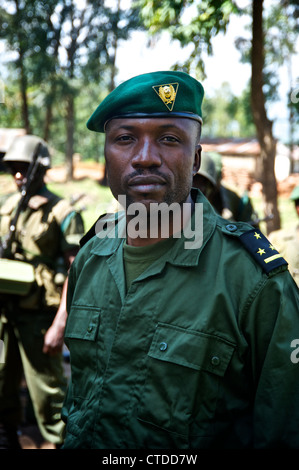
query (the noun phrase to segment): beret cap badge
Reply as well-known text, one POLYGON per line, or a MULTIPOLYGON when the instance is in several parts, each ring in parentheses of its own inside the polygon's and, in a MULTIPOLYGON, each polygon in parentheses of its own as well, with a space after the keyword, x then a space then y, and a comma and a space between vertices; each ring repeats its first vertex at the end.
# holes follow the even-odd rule
POLYGON ((165 105, 169 111, 172 111, 177 93, 179 85, 178 83, 173 83, 169 84, 157 85, 152 87, 157 94, 165 105))

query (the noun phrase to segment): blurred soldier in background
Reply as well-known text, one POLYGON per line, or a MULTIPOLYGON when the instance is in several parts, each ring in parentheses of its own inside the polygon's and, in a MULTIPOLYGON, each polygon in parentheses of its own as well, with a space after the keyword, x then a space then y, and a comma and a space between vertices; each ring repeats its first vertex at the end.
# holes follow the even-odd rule
POLYGON ((45 172, 50 166, 50 156, 46 143, 37 137, 27 135, 16 139, 8 150, 3 160, 14 178, 18 191, 0 200, 0 225, 1 247, 0 272, 0 338, 4 344, 4 363, 0 363, 0 448, 18 448, 17 430, 22 418, 22 409, 19 398, 20 384, 24 373, 38 426, 44 439, 59 447, 62 443, 63 424, 60 418, 60 413, 64 398, 66 385, 62 362, 62 352, 66 314, 66 294, 67 272, 78 250, 79 240, 84 232, 82 217, 69 203, 48 190, 44 181, 45 172))
MULTIPOLYGON (((299 288, 299 226, 298 221, 293 227, 285 229, 278 230, 273 232, 269 234, 269 239, 275 248, 279 250, 283 257, 288 261, 289 265, 289 270, 298 286, 299 288)), ((290 196, 290 200, 294 202, 296 211, 299 218, 299 185, 295 187, 290 196)))
POLYGON ((222 184, 222 171, 221 156, 213 152, 202 152, 201 166, 197 173, 193 178, 193 187, 200 189, 212 205, 218 214, 220 214, 223 218, 234 221, 241 221, 250 223, 255 225, 256 216, 254 212, 253 207, 247 193, 246 193, 241 197, 236 193, 222 184))

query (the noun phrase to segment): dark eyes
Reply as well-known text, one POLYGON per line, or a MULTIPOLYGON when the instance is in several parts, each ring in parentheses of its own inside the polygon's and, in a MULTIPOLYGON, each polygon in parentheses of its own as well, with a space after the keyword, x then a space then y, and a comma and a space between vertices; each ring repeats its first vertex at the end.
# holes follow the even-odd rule
POLYGON ((161 139, 168 142, 179 142, 179 139, 177 137, 171 136, 166 136, 161 139))
MULTIPOLYGON (((167 135, 159 138, 158 141, 162 142, 173 143, 180 142, 180 139, 177 137, 169 135, 167 135)), ((117 142, 130 142, 135 140, 134 136, 128 135, 121 135, 115 138, 116 143, 117 142)))
POLYGON ((129 141, 133 138, 131 136, 127 135, 123 135, 118 137, 117 136, 116 141, 129 141))

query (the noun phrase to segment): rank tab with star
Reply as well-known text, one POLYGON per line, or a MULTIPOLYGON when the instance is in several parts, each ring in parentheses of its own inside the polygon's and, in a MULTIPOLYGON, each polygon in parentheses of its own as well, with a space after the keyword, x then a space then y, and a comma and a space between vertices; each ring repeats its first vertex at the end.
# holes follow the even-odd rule
POLYGON ((288 264, 283 257, 263 234, 259 229, 254 229, 244 233, 240 236, 240 240, 245 247, 248 251, 262 267, 265 272, 268 273, 274 269, 281 266, 288 264))

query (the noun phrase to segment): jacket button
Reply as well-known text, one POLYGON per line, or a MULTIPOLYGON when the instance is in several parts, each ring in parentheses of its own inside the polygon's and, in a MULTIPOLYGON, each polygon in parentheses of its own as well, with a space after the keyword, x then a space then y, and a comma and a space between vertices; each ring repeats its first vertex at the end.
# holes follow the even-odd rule
POLYGON ((211 362, 213 366, 218 366, 220 363, 220 358, 218 356, 214 356, 211 358, 211 362))
POLYGON ((237 230, 237 226, 234 224, 228 224, 227 226, 226 224, 226 229, 231 232, 233 232, 237 230))
POLYGON ((93 326, 89 326, 87 329, 87 330, 89 333, 93 330, 93 326))
POLYGON ((161 342, 160 345, 160 347, 159 347, 161 351, 165 351, 166 350, 168 346, 166 342, 161 342))

